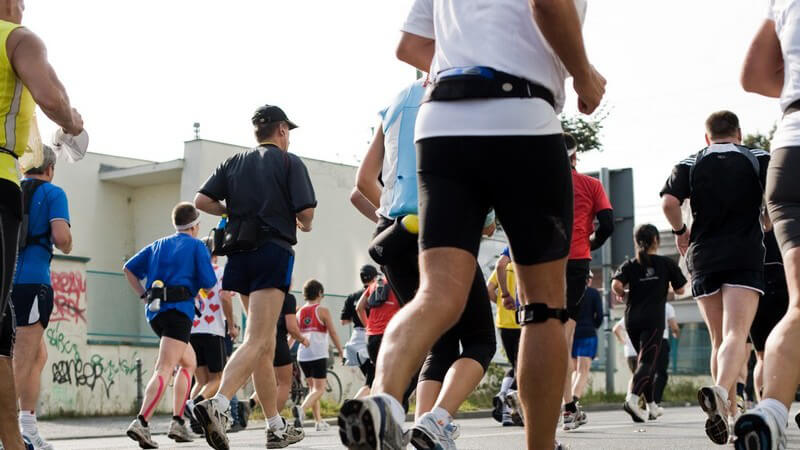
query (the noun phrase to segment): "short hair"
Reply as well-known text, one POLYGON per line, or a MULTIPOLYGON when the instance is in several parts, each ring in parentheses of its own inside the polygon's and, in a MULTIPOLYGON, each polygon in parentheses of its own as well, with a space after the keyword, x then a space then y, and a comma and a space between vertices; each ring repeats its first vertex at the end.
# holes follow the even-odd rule
POLYGON ((733 112, 725 110, 712 113, 707 119, 705 123, 706 131, 710 139, 714 139, 735 136, 740 129, 739 119, 733 112))
POLYGON ((172 212, 172 218, 174 227, 179 227, 187 225, 193 222, 199 217, 199 213, 192 203, 188 202, 179 202, 174 208, 172 212))
POLYGON ((258 124, 255 127, 255 134, 258 141, 263 141, 275 135, 277 132, 281 124, 286 123, 285 121, 277 121, 268 123, 258 124))
POLYGON ((303 288, 303 294, 305 299, 310 300, 314 300, 320 297, 324 292, 324 287, 318 280, 312 279, 306 282, 303 288))
POLYGON ((56 157, 55 153, 52 148, 46 145, 42 145, 42 160, 41 164, 37 167, 33 167, 26 170, 24 174, 37 175, 41 175, 45 173, 50 167, 54 167, 56 162, 56 157))

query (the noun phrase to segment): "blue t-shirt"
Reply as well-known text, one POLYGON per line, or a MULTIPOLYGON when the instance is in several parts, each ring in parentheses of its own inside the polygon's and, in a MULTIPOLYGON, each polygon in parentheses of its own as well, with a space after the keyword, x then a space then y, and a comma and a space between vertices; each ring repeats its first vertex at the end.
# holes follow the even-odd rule
POLYGON ((30 244, 18 255, 14 284, 51 284, 50 267, 52 243, 50 228, 50 223, 55 220, 63 220, 69 223, 68 201, 65 192, 59 187, 46 181, 36 189, 32 197, 29 212, 28 237, 45 234, 40 240, 41 244, 30 244))
POLYGON ((152 320, 159 313, 174 309, 183 313, 192 320, 195 315, 194 300, 200 288, 210 289, 216 285, 217 279, 211 261, 210 254, 207 248, 200 240, 196 239, 185 233, 178 233, 162 238, 144 248, 126 262, 124 267, 134 274, 138 279, 146 279, 145 289, 149 289, 155 280, 160 280, 168 287, 175 287, 184 286, 190 290, 192 297, 184 301, 178 302, 162 302, 159 312, 152 312, 145 305, 145 310, 148 321, 152 320))

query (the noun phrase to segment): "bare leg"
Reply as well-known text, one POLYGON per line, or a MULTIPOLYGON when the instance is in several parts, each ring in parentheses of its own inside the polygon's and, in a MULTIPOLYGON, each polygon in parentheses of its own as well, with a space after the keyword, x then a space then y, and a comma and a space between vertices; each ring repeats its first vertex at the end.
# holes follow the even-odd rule
POLYGON ((280 412, 284 407, 288 399, 292 382, 292 364, 287 364, 287 365, 276 367, 274 369, 277 382, 276 410, 280 412))
POLYGON ((562 402, 564 403, 568 403, 572 401, 572 377, 575 370, 574 360, 572 359, 571 354, 574 336, 574 331, 577 323, 571 319, 564 324, 564 330, 567 348, 567 371, 564 384, 562 402))
POLYGON ((211 398, 217 394, 221 381, 222 373, 218 372, 216 373, 209 373, 207 382, 203 389, 200 393, 204 398, 211 398))
POLYGON ((179 361, 180 369, 176 372, 173 388, 173 415, 182 417, 186 403, 189 398, 191 382, 192 376, 196 368, 196 355, 191 345, 186 345, 184 352, 179 361))
POLYGON ((315 419, 318 423, 321 419, 316 416, 319 414, 319 400, 325 392, 325 387, 326 379, 316 379, 312 378, 307 380, 311 389, 307 396, 300 406, 301 410, 305 412, 308 408, 312 408, 315 416, 315 419))
POLYGON ((757 292, 746 288, 722 286, 723 300, 723 340, 717 355, 717 371, 716 384, 731 391, 729 412, 734 415, 736 408, 736 383, 742 368, 746 364, 748 356, 746 352, 746 339, 758 306, 759 296, 757 292))
POLYGON ((162 337, 159 349, 159 354, 153 374, 146 388, 144 398, 139 413, 145 420, 149 421, 152 417, 156 407, 161 399, 166 389, 167 382, 172 375, 173 370, 180 360, 185 351, 188 344, 172 338, 166 337, 162 337))
POLYGON ((577 360, 577 367, 575 381, 572 391, 574 396, 578 397, 582 397, 584 393, 589 380, 589 374, 592 362, 591 358, 585 357, 579 357, 577 360))
POLYGON ((416 389, 416 399, 415 420, 418 420, 423 414, 431 411, 434 407, 442 389, 443 383, 433 380, 427 380, 418 382, 416 389))
POLYGON ((723 335, 723 331, 722 327, 723 321, 723 311, 722 294, 721 291, 713 295, 697 299, 697 303, 702 317, 703 317, 709 332, 712 348, 710 359, 710 367, 712 379, 717 380, 717 370, 718 352, 722 343, 723 335))
POLYGON ((484 375, 483 367, 476 361, 470 358, 460 358, 452 365, 446 374, 442 389, 438 396, 435 407, 440 407, 448 411, 452 417, 455 415, 461 405, 474 390, 480 382, 484 375))
MULTIPOLYGON (((363 385, 357 392, 354 398, 359 399, 367 396, 370 395, 370 390, 369 386, 363 385)), ((419 390, 417 390, 417 397, 419 397, 419 390)))
POLYGON ((15 348, 13 361, 14 367, 16 388, 19 398, 20 410, 34 412, 38 403, 41 381, 41 374, 47 359, 47 353, 43 338, 44 329, 39 322, 35 324, 17 328, 15 348))
MULTIPOLYGON (((15 384, 12 382, 4 382, 0 384, 0 441, 6 450, 24 450, 24 446, 18 422, 17 411, 17 397, 15 389, 15 384)), ((0 379, 5 380, 14 380, 14 375, 13 366, 11 358, 0 356, 0 379)))
POLYGON ((273 332, 271 343, 267 353, 262 354, 259 358, 257 362, 252 376, 254 387, 266 419, 273 417, 281 412, 276 409, 277 401, 277 382, 273 365, 275 344, 275 335, 273 332))
MULTIPOLYGON (((517 365, 517 374, 520 398, 524 412, 527 448, 537 450, 551 450, 555 444, 555 435, 567 366, 567 351, 564 325, 558 320, 552 319, 542 322, 523 326, 517 365)), ((564 308, 566 301, 565 271, 566 259, 530 266, 515 265, 522 303, 545 303, 552 308, 564 308)))
POLYGON ((204 388, 209 381, 210 375, 207 366, 200 366, 195 370, 195 374, 196 382, 191 395, 192 398, 196 398, 204 388))
POLYGON ((763 372, 764 370, 764 352, 758 352, 757 350, 756 355, 757 359, 756 364, 754 368, 753 379, 756 397, 756 401, 761 401, 762 397, 762 391, 764 384, 763 372))

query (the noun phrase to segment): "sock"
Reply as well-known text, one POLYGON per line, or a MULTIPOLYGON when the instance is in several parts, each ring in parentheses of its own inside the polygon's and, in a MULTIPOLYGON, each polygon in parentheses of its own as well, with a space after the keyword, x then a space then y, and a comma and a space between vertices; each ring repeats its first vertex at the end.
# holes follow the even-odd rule
POLYGON ((201 395, 197 395, 192 401, 193 403, 191 404, 196 404, 201 402, 205 400, 207 400, 201 395))
POLYGON ((391 412, 392 416, 398 424, 403 424, 405 421, 405 412, 402 404, 396 399, 390 395, 383 393, 376 395, 387 403, 391 412))
POLYGON ((514 381, 514 377, 504 377, 502 381, 500 389, 500 393, 501 395, 505 395, 509 390, 514 381))
POLYGON ((629 404, 638 406, 638 396, 632 393, 628 393, 626 396, 626 400, 629 404))
POLYGON ((571 412, 572 413, 576 413, 577 411, 577 409, 575 401, 574 401, 567 403, 564 405, 565 411, 571 412))
POLYGON ((431 412, 437 420, 442 421, 446 424, 452 422, 452 417, 448 411, 443 408, 439 407, 435 407, 431 412))
POLYGON ((274 416, 267 419, 268 428, 274 432, 275 431, 284 432, 285 424, 283 418, 279 414, 274 416))
POLYGON ((745 386, 745 384, 741 383, 737 383, 736 390, 737 396, 744 398, 745 386))
POLYGON ((249 405, 251 409, 255 409, 256 406, 256 402, 254 398, 250 398, 249 401, 249 405))
POLYGON ((788 410, 784 404, 777 400, 770 398, 762 400, 758 405, 758 407, 764 409, 776 419, 778 427, 784 430, 788 422, 788 410))
POLYGON ((19 416, 19 423, 22 430, 24 432, 27 434, 37 434, 37 424, 36 415, 34 411, 27 411, 21 410, 19 416))
POLYGON ((657 411, 658 406, 655 402, 651 402, 647 404, 647 407, 648 411, 655 412, 657 411))
POLYGON ((143 427, 147 428, 148 427, 148 423, 145 419, 143 415, 139 415, 138 418, 138 419, 143 427))
POLYGON ((172 419, 177 422, 181 425, 184 425, 185 423, 183 418, 179 416, 173 415, 172 419))
POLYGON ((222 411, 227 411, 230 405, 230 400, 220 393, 218 393, 211 399, 218 403, 219 409, 222 411))

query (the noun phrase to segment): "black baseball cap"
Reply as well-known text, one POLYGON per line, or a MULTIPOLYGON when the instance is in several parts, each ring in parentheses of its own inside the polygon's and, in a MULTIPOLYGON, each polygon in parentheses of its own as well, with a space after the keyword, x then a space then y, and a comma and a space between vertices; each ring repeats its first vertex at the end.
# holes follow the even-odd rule
POLYGON ((285 112, 277 106, 267 104, 258 108, 253 115, 252 120, 253 125, 257 125, 283 121, 287 122, 290 130, 298 127, 296 124, 289 120, 285 112))
POLYGON ((369 282, 375 278, 378 274, 378 270, 373 266, 368 264, 361 267, 360 272, 360 278, 363 283, 369 282))

